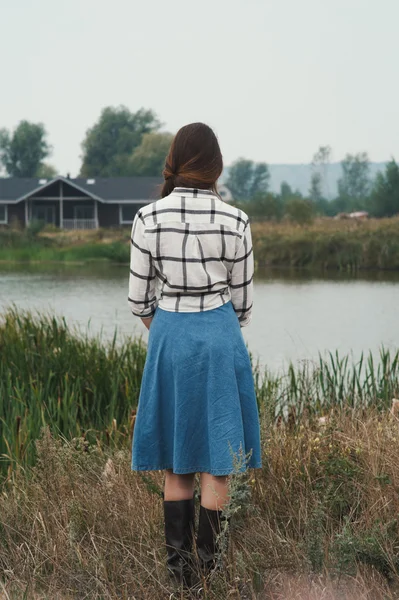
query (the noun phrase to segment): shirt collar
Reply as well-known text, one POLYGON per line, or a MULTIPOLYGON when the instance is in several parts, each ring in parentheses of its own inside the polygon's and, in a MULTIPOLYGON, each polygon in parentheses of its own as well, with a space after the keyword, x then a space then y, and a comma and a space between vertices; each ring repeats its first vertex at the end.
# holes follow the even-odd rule
POLYGON ((218 195, 214 191, 210 190, 199 189, 193 188, 177 187, 173 189, 172 193, 178 195, 183 195, 187 197, 197 198, 204 197, 209 197, 209 196, 218 198, 218 195))

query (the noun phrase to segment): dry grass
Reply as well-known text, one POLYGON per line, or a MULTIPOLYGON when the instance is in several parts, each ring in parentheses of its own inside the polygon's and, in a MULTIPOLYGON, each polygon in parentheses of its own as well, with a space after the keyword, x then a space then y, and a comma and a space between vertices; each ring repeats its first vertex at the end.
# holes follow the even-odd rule
POLYGON ((276 233, 283 234, 294 234, 304 229, 312 232, 316 234, 321 233, 344 232, 351 233, 359 231, 371 232, 382 231, 393 231, 397 232, 399 229, 399 217, 395 217, 382 219, 368 219, 364 220, 352 219, 337 219, 326 217, 317 218, 311 224, 305 225, 296 224, 288 220, 279 222, 267 221, 256 221, 252 223, 251 228, 255 235, 262 234, 276 233))
POLYGON ((255 257, 259 266, 302 267, 324 269, 354 270, 359 269, 399 269, 399 217, 388 219, 372 219, 364 221, 349 220, 319 219, 307 226, 296 225, 289 222, 274 223, 270 222, 253 223, 252 227, 255 257))
MULTIPOLYGON (((378 600, 398 598, 399 538, 398 524, 399 502, 399 421, 395 415, 378 413, 370 409, 361 414, 342 410, 331 413, 324 418, 288 425, 273 425, 262 415, 264 469, 231 478, 231 509, 235 514, 231 529, 231 541, 223 574, 216 577, 202 597, 212 600, 230 598, 269 600, 378 600)), ((162 474, 144 476, 130 471, 130 454, 127 450, 109 451, 99 445, 91 446, 81 440, 64 443, 46 433, 38 443, 38 463, 33 469, 17 471, 2 489, 0 500, 0 566, 4 598, 112 599, 116 598, 148 600, 182 597, 171 585, 165 572, 161 496, 162 474)))

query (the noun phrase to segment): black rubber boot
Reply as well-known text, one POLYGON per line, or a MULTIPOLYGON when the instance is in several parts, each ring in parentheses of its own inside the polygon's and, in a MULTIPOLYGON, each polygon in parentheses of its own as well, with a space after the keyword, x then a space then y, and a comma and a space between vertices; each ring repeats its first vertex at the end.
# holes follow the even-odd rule
POLYGON ((217 541, 217 537, 221 532, 225 518, 222 511, 207 509, 201 505, 200 508, 198 532, 196 545, 201 571, 206 576, 217 567, 217 561, 220 550, 217 541))
POLYGON ((170 574, 177 582, 189 588, 192 582, 192 556, 195 522, 195 517, 194 498, 189 500, 173 501, 164 501, 165 534, 167 553, 167 567, 170 574))

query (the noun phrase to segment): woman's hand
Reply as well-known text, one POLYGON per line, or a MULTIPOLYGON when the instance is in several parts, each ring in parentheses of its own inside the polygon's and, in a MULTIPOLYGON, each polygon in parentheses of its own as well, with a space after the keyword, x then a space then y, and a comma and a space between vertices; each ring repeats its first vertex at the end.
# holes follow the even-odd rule
POLYGON ((153 317, 149 317, 147 318, 143 318, 141 319, 143 323, 148 330, 150 329, 150 327, 153 317))

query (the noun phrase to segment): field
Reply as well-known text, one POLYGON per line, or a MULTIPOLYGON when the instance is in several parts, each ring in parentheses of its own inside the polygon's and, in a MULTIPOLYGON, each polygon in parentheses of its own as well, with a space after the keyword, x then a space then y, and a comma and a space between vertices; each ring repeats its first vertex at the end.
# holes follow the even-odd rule
MULTIPOLYGON (((0 450, 2 469, 0 504, 0 589, 4 598, 112 599, 117 598, 145 600, 179 598, 165 575, 162 525, 161 474, 133 474, 130 469, 130 445, 140 381, 146 349, 138 339, 104 344, 98 339, 81 338, 63 322, 48 316, 35 316, 9 311, 0 325, 0 450)), ((225 568, 203 592, 206 599, 345 600, 399 598, 399 494, 399 414, 394 399, 399 397, 399 356, 383 351, 377 364, 368 356, 356 365, 338 356, 280 374, 262 373, 254 366, 262 430, 263 469, 231 478, 231 543, 226 547, 225 568)))
MULTIPOLYGON (((327 270, 355 271, 361 269, 399 269, 399 217, 388 219, 372 219, 362 222, 349 220, 319 219, 307 226, 295 225, 288 222, 275 223, 269 222, 254 222, 252 226, 254 243, 255 258, 258 266, 287 267, 327 270)), ((56 261, 82 263, 90 261, 102 261, 124 263, 129 262, 129 228, 122 229, 67 232, 54 231, 30 232, 4 230, 0 232, 0 261, 39 262, 56 261)))

